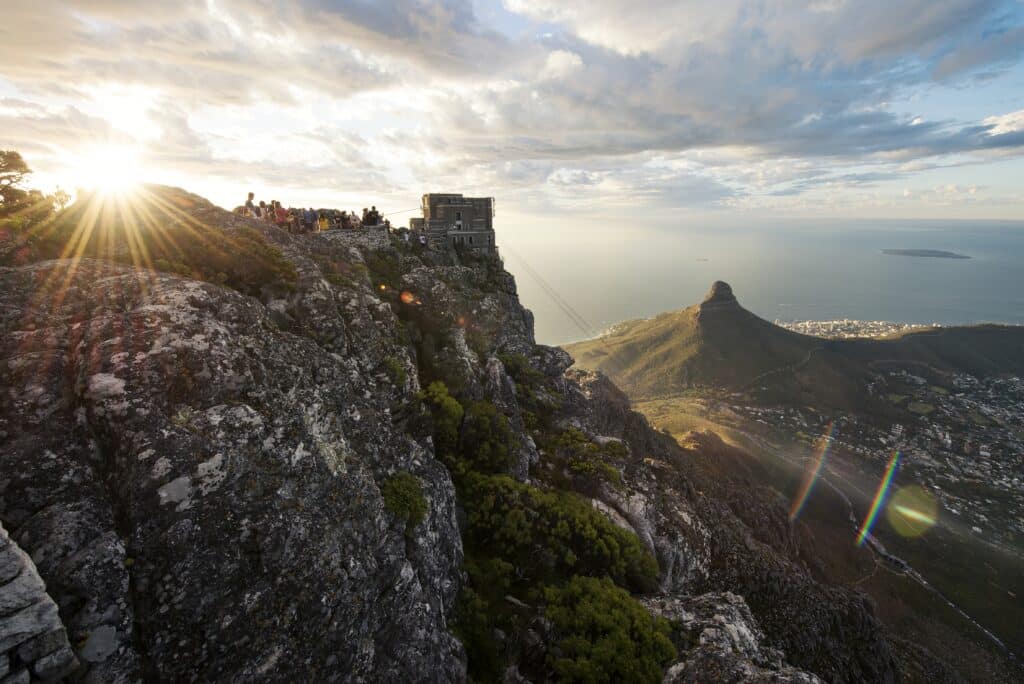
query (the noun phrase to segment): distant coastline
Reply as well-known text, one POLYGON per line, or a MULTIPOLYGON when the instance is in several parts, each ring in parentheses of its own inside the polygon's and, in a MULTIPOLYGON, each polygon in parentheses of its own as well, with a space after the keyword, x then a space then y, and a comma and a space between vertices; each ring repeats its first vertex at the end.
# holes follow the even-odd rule
POLYGON ((972 259, 970 256, 947 251, 930 249, 883 249, 882 252, 888 255, 924 258, 963 259, 972 259))

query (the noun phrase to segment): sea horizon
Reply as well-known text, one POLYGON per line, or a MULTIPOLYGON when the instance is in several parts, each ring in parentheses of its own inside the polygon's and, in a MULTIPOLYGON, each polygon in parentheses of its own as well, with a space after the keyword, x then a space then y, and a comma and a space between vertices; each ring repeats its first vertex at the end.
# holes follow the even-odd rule
POLYGON ((511 231, 498 239, 513 248, 503 252, 508 268, 516 277, 522 302, 534 312, 538 342, 559 345, 590 339, 625 321, 643 319, 699 303, 715 280, 729 282, 742 305, 765 320, 785 322, 855 320, 930 325, 1024 324, 1024 221, 986 220, 910 220, 836 221, 829 224, 798 220, 764 222, 760 226, 662 227, 633 227, 625 240, 602 231, 591 240, 551 241, 540 235, 511 231), (885 249, 932 249, 964 254, 969 260, 884 254, 885 249))

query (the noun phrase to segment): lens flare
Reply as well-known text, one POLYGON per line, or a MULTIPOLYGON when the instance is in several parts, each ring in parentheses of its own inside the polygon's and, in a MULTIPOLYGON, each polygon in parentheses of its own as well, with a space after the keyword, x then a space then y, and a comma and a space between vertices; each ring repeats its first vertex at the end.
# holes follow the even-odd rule
POLYGON ((900 454, 898 450, 894 450, 884 475, 881 481, 869 511, 858 534, 856 543, 857 547, 863 545, 873 526, 891 483, 899 462, 900 454))
POLYGON ((834 432, 834 423, 830 422, 816 446, 817 457, 808 463, 813 463, 813 467, 809 470, 805 470, 804 478, 797 496, 794 500, 789 515, 789 521, 795 521, 802 511, 817 480, 831 446, 834 432))
POLYGON ((936 524, 938 516, 938 503, 934 495, 918 485, 912 485, 900 489, 895 492, 887 509, 887 518, 892 528, 902 536, 910 538, 921 536, 936 524))

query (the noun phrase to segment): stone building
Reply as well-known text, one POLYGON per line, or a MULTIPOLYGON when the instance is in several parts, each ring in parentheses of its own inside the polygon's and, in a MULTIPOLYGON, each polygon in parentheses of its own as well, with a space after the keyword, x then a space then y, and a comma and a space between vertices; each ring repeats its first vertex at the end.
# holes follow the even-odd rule
POLYGON ((452 193, 429 193, 422 196, 422 218, 410 218, 410 229, 419 235, 424 236, 431 247, 460 247, 483 251, 493 254, 497 253, 493 224, 494 210, 494 198, 474 198, 452 193))

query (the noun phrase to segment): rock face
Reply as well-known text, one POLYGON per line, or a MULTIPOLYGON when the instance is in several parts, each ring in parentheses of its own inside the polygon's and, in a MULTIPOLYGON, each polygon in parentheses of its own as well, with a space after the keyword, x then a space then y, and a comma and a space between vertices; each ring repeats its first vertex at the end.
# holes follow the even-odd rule
POLYGON ((0 482, 0 515, 21 545, 31 552, 60 606, 88 681, 262 679, 460 679, 464 670, 461 646, 448 630, 447 618, 458 589, 461 548, 450 478, 427 448, 393 425, 392 406, 411 401, 416 377, 399 387, 385 373, 384 358, 407 365, 389 309, 359 292, 342 292, 312 278, 292 303, 295 310, 327 311, 350 352, 344 355, 321 348, 313 339, 282 331, 261 303, 227 288, 95 261, 82 261, 72 273, 67 262, 48 262, 0 272, 3 343, 3 476, 0 482), (430 512, 413 536, 384 506, 380 485, 397 470, 419 477, 430 512), (67 282, 57 295, 38 300, 39 283, 67 282))
POLYGON ((715 281, 702 303, 702 309, 703 305, 726 304, 738 304, 738 301, 734 295, 731 286, 722 281, 715 281))
MULTIPOLYGON (((0 271, 0 520, 30 555, 54 600, 80 664, 73 676, 81 682, 185 681, 464 681, 467 655, 451 630, 455 602, 464 578, 458 507, 451 477, 436 455, 417 396, 422 372, 442 372, 464 397, 491 402, 508 420, 516 443, 509 475, 547 487, 541 475, 553 468, 523 401, 555 407, 554 423, 574 427, 598 444, 621 443, 620 483, 592 488, 593 506, 637 535, 659 562, 658 593, 646 599, 650 610, 680 620, 680 661, 671 667, 668 681, 896 681, 900 667, 869 604, 858 594, 819 585, 713 496, 715 485, 694 466, 694 453, 652 429, 604 375, 571 370, 568 353, 534 343, 532 315, 518 303, 513 279, 494 258, 427 254, 374 235, 371 242, 343 232, 299 237, 203 205, 202 223, 211 240, 221 239, 244 223, 278 246, 298 274, 293 289, 250 296, 215 284, 107 261, 48 261, 0 271), (428 511, 417 525, 403 517, 381 492, 397 472, 413 474, 428 511), (537 380, 526 398, 505 363, 514 358, 537 380)), ((37 677, 47 654, 64 654, 48 673, 70 665, 63 641, 26 660, 0 659, 0 669, 24 662, 37 677)), ((718 282, 708 299, 727 304, 732 290, 718 282)), ((0 587, 0 608, 18 594, 0 587)), ((529 648, 543 650, 539 627, 529 648)))
POLYGON ((815 675, 784 665, 782 652, 764 645, 764 635, 743 599, 735 594, 725 592, 680 598, 665 595, 644 601, 651 612, 673 621, 679 626, 678 646, 684 657, 670 667, 665 678, 665 683, 714 681, 719 682, 785 682, 819 684, 822 680, 815 675))
POLYGON ((68 642, 66 631, 58 615, 57 605, 46 592, 46 587, 30 557, 10 539, 5 529, 0 524, 0 677, 0 681, 27 681, 31 678, 46 681, 55 681, 74 671, 79 664, 68 642))

